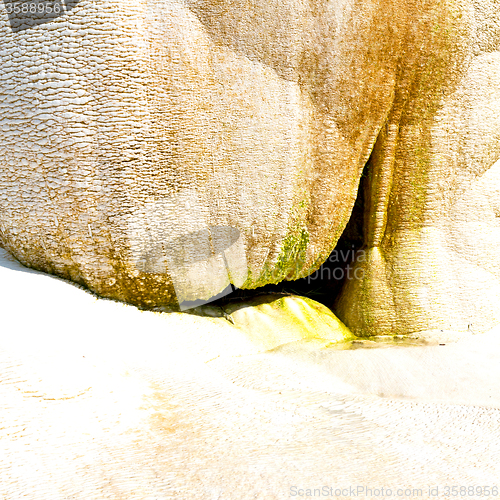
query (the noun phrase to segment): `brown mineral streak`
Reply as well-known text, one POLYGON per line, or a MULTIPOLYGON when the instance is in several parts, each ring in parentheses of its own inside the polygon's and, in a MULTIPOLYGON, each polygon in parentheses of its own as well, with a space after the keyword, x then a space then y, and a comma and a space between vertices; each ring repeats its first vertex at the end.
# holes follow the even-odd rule
MULTIPOLYGON (((473 227, 465 225, 464 221, 475 211, 488 224, 489 210, 483 210, 481 198, 489 193, 468 194, 467 163, 472 151, 461 151, 461 156, 455 153, 466 141, 467 127, 453 131, 453 121, 474 106, 474 113, 484 114, 484 110, 498 105, 499 90, 491 71, 488 82, 475 67, 481 53, 476 52, 478 43, 477 3, 463 2, 429 2, 425 11, 414 9, 412 24, 409 28, 407 49, 402 54, 407 63, 399 73, 393 109, 372 153, 365 188, 365 251, 368 258, 358 266, 364 279, 347 282, 335 309, 341 318, 357 335, 390 334, 444 336, 446 331, 469 333, 472 324, 476 332, 490 328, 498 321, 497 308, 493 305, 498 299, 495 271, 477 252, 469 249, 479 238, 473 227), (464 261, 484 269, 490 276, 486 284, 477 283, 477 270, 464 273, 464 261), (464 196, 469 198, 470 206, 466 213, 458 210, 457 205, 464 196), (480 94, 485 104, 478 105, 467 95, 480 94), (443 179, 451 179, 447 186, 443 179), (489 318, 483 312, 489 309, 489 318)), ((481 139, 487 149, 498 151, 488 159, 483 149, 473 160, 476 168, 488 169, 500 158, 499 127, 492 122, 485 139, 481 139)), ((493 236, 498 230, 498 224, 492 223, 489 230, 493 236)), ((489 22, 498 29, 499 23, 490 15, 489 22)), ((498 2, 487 2, 498 7, 498 2)), ((473 121, 472 127, 480 125, 473 121)))

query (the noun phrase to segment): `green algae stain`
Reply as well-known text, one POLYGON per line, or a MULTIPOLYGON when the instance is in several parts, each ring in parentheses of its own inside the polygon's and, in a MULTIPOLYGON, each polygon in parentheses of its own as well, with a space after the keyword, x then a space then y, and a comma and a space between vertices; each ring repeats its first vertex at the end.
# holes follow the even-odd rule
POLYGON ((249 273, 249 278, 243 287, 247 288, 255 288, 269 284, 276 284, 286 279, 294 279, 298 276, 306 260, 307 250, 309 242, 309 234, 307 230, 302 228, 294 233, 290 233, 284 240, 276 262, 266 262, 262 271, 258 279, 253 283, 249 273))
POLYGON ((277 267, 285 273, 287 277, 294 277, 298 275, 306 260, 307 251, 307 247, 309 243, 309 234, 306 229, 302 229, 297 236, 292 234, 285 238, 280 255, 278 256, 277 267))

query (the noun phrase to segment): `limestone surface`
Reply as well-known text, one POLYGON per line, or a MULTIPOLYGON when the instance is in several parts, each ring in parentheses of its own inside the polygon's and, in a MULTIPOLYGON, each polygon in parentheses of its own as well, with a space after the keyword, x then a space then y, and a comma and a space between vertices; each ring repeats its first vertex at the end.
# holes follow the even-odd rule
POLYGON ((500 378, 499 370, 500 338, 498 330, 449 345, 338 350, 304 338, 267 351, 224 318, 199 317, 182 313, 153 313, 109 300, 98 299, 67 282, 21 267, 0 250, 0 409, 0 498, 7 500, 104 500, 109 498, 127 500, 286 500, 299 490, 329 488, 324 498, 373 499, 366 489, 357 494, 335 494, 335 488, 355 488, 390 489, 391 497, 431 499, 451 497, 452 486, 470 493, 469 498, 500 498, 496 489, 500 475, 500 378))
POLYGON ((101 295, 149 308, 209 299, 232 284, 245 289, 309 275, 327 258, 348 222, 358 191, 364 203, 364 262, 359 264, 359 279, 347 281, 334 312, 356 335, 393 334, 436 337, 484 332, 500 321, 499 213, 500 101, 500 5, 498 0, 419 0, 257 1, 243 5, 235 1, 111 0, 104 2, 65 2, 64 13, 42 23, 14 24, 6 6, 0 10, 0 128, 0 245, 27 266, 73 280, 101 295))

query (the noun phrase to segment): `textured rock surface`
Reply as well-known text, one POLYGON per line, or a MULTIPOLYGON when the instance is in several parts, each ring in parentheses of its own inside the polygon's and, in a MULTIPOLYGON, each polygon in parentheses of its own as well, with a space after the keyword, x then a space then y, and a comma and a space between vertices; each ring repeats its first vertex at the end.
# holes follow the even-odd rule
POLYGON ((409 0, 255 2, 242 9, 240 3, 112 0, 106 3, 78 2, 65 16, 13 33, 6 12, 0 12, 0 126, 0 243, 26 265, 74 280, 103 295, 148 307, 211 297, 230 283, 249 288, 309 274, 327 257, 349 218, 363 168, 371 154, 365 191, 365 246, 368 257, 361 265, 364 279, 348 281, 337 307, 341 318, 356 334, 408 334, 483 331, 499 321, 500 277, 496 246, 500 238, 498 219, 499 98, 499 1, 409 0))
MULTIPOLYGON (((291 487, 306 488, 364 486, 375 488, 398 488, 422 488, 424 492, 405 496, 429 500, 428 485, 438 486, 444 499, 444 486, 498 486, 500 445, 499 332, 471 338, 467 343, 449 346, 341 351, 322 349, 310 342, 288 344, 279 351, 264 353, 224 319, 146 312, 112 301, 98 300, 72 285, 2 259, 0 249, 0 303, 2 309, 0 335, 0 498, 7 500, 89 500, 119 499, 126 500, 281 500, 290 499, 291 487)), ((367 494, 352 498, 374 498, 367 494)))
MULTIPOLYGON (((485 331, 500 321, 500 262, 499 258, 500 228, 500 29, 500 2, 463 3, 461 31, 450 27, 446 35, 447 47, 430 54, 425 64, 416 69, 408 98, 404 101, 398 99, 378 139, 368 167, 368 175, 363 187, 365 191, 365 261, 358 264, 360 279, 347 282, 336 310, 342 320, 358 335, 401 334, 442 338, 485 331)), ((436 22, 431 28, 434 37, 448 29, 436 22)))
MULTIPOLYGON (((307 274, 327 256, 348 219, 362 168, 389 107, 396 64, 396 48, 386 62, 388 50, 397 42, 389 39, 372 51, 367 29, 385 30, 391 17, 387 9, 371 4, 354 16, 342 6, 258 2, 242 12, 239 3, 211 4, 162 1, 135 2, 122 0, 103 3, 81 2, 67 15, 35 28, 12 33, 5 13, 1 26, 0 93, 6 96, 0 112, 3 133, 0 178, 2 244, 24 263, 85 284, 98 293, 146 306, 176 302, 166 247, 172 241, 174 255, 188 252, 180 237, 219 225, 237 228, 244 241, 248 287, 307 274), (364 19, 357 50, 349 40, 358 18, 364 19), (358 81, 370 79, 371 85, 359 85, 358 81)), ((214 281, 214 269, 223 265, 222 261, 198 264, 196 283, 185 277, 186 298, 207 298, 228 284, 214 281)), ((195 245, 192 254, 204 252, 195 245)), ((186 255, 187 263, 197 255, 186 255)))
MULTIPOLYGON (((464 3, 408 2, 257 2, 243 9, 237 3, 181 2, 170 1, 79 3, 65 17, 13 34, 5 15, 1 25, 0 92, 6 96, 0 109, 2 132, 0 183, 2 244, 25 264, 84 283, 99 294, 147 306, 175 302, 169 253, 185 254, 186 263, 194 259, 181 236, 199 232, 208 246, 209 238, 202 232, 209 226, 228 226, 240 231, 247 287, 307 275, 326 258, 347 222, 363 166, 388 115, 398 116, 410 91, 426 106, 429 92, 440 95, 442 80, 453 80, 467 54, 469 14, 464 3), (424 84, 413 75, 427 74, 424 84)), ((180 278, 187 298, 208 297, 226 286, 228 276, 213 280, 224 264, 220 258, 197 264, 195 283, 187 271, 180 278)), ((192 254, 206 251, 194 244, 192 254)))

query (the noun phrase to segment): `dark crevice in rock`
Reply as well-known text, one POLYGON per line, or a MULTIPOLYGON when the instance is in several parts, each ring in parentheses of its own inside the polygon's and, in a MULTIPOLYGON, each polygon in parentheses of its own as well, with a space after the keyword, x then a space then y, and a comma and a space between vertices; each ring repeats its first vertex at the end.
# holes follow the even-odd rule
POLYGON ((283 281, 277 284, 271 284, 251 290, 244 290, 238 289, 209 304, 222 308, 231 302, 248 300, 262 294, 292 294, 307 297, 323 304, 332 309, 337 297, 340 293, 344 284, 347 279, 354 279, 354 264, 359 255, 358 251, 363 247, 364 216, 365 206, 365 187, 370 161, 368 161, 361 177, 356 200, 348 223, 330 256, 316 272, 305 278, 293 281, 283 281))

